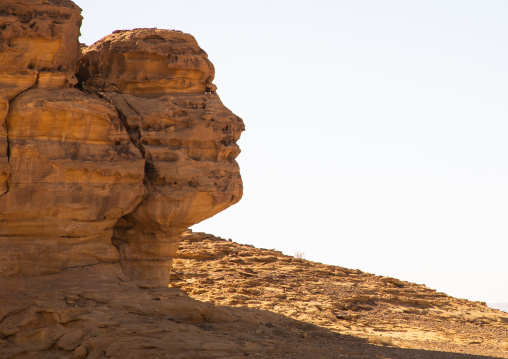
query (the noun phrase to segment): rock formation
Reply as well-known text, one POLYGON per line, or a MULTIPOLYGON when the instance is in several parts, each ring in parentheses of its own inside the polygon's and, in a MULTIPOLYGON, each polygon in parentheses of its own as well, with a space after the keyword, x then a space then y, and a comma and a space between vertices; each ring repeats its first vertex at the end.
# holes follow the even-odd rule
POLYGON ((0 224, 0 277, 52 273, 67 268, 102 263, 120 263, 128 278, 168 285, 171 260, 177 252, 180 234, 190 226, 217 213, 241 199, 242 185, 236 158, 240 151, 236 143, 244 127, 243 122, 222 104, 213 86, 214 68, 193 37, 178 31, 143 29, 115 32, 89 47, 80 50, 78 40, 81 17, 79 8, 69 0, 6 0, 0 4, 0 224))
POLYGON ((39 71, 45 71, 47 75, 58 69, 64 80, 71 76, 78 59, 79 51, 77 38, 79 34, 79 27, 81 22, 80 9, 69 1, 58 4, 41 0, 27 1, 5 0, 0 5, 0 153, 0 193, 5 193, 7 189, 7 181, 10 171, 8 152, 7 130, 5 121, 9 108, 9 102, 22 92, 35 85, 39 71))
POLYGON ((487 355, 508 358, 508 314, 487 308, 485 304, 452 298, 420 285, 286 256, 279 252, 242 245, 205 234, 182 233, 193 224, 211 216, 240 200, 243 191, 236 158, 240 151, 236 143, 244 127, 243 122, 222 104, 212 83, 215 70, 192 36, 176 31, 149 29, 116 32, 87 48, 79 49, 80 9, 69 0, 1 0, 0 5, 0 358, 245 358, 409 358, 483 358, 487 355), (179 246, 178 261, 169 272, 179 246))

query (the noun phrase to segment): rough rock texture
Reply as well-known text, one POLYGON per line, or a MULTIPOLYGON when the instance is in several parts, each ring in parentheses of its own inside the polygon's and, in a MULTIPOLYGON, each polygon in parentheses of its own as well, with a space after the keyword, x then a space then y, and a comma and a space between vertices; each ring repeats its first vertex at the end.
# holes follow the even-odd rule
MULTIPOLYGON (((323 264, 289 256, 277 251, 240 244, 202 233, 193 233, 189 231, 183 235, 179 251, 175 260, 171 286, 182 289, 192 297, 215 305, 221 308, 231 306, 267 310, 335 332, 362 338, 373 344, 442 352, 436 358, 447 358, 454 356, 445 352, 465 353, 465 358, 473 358, 477 355, 508 358, 508 313, 488 308, 485 303, 455 298, 421 285, 388 277, 378 276, 358 270, 323 264)), ((427 357, 422 351, 419 355, 407 353, 403 358, 427 357)), ((394 351, 378 357, 387 358, 397 357, 394 351)), ((364 352, 360 357, 377 358, 364 352)), ((428 357, 434 357, 428 352, 428 357)))
POLYGON ((71 87, 77 83, 74 73, 80 55, 78 39, 81 21, 80 8, 66 0, 8 1, 0 3, 0 70, 0 163, 3 194, 0 198, 0 276, 45 274, 70 267, 117 261, 119 256, 111 242, 114 225, 121 216, 133 210, 146 193, 143 185, 144 161, 139 151, 131 142, 113 106, 93 95, 88 95, 71 87))
POLYGON ((9 107, 9 101, 22 92, 35 84, 39 70, 50 70, 69 71, 73 73, 78 59, 79 51, 78 37, 81 20, 80 9, 72 1, 22 0, 2 0, 0 7, 0 194, 7 190, 7 178, 10 172, 8 162, 8 146, 5 120, 9 107))
POLYGON ((242 185, 238 166, 235 159, 240 152, 236 142, 244 128, 242 120, 226 108, 214 92, 215 86, 211 84, 214 74, 214 70, 204 51, 200 49, 192 36, 176 31, 152 29, 138 29, 131 31, 120 31, 104 38, 86 50, 79 65, 79 75, 85 89, 100 92, 102 97, 115 106, 130 137, 145 159, 145 185, 149 193, 137 208, 119 221, 115 229, 114 244, 118 247, 124 272, 132 279, 156 281, 163 285, 168 283, 172 257, 176 254, 181 233, 190 226, 214 215, 240 200, 242 193, 242 185))
POLYGON ((80 9, 69 0, 6 0, 0 6, 0 167, 0 277, 51 273, 71 267, 120 262, 125 273, 132 279, 168 285, 172 257, 176 254, 180 234, 191 225, 211 216, 237 202, 242 197, 242 184, 235 158, 240 152, 236 142, 244 128, 243 121, 222 105, 213 85, 214 68, 193 37, 178 31, 143 29, 116 32, 80 52, 78 38, 81 20, 80 9))
POLYGON ((53 272, 63 268, 118 260, 118 253, 111 244, 114 225, 121 216, 133 210, 146 193, 143 185, 144 171, 144 162, 139 152, 131 143, 112 106, 90 95, 86 95, 75 89, 38 86, 25 92, 12 101, 6 121, 8 131, 10 175, 7 180, 9 190, 0 199, 0 210, 2 221, 0 242, 4 249, 0 255, 2 259, 0 266, 2 275, 28 275, 53 272))
POLYGON ((484 304, 452 298, 423 286, 340 267, 325 265, 283 255, 278 251, 254 248, 200 233, 186 233, 183 239, 172 276, 176 288, 163 288, 130 281, 115 263, 69 269, 46 276, 4 278, 0 287, 0 358, 90 358, 246 358, 327 359, 343 358, 430 359, 471 359, 508 358, 508 314, 487 308, 484 304))
POLYGON ((100 264, 95 266, 67 269, 61 272, 40 277, 4 278, 0 291, 0 358, 170 358, 217 358, 262 349, 272 352, 277 348, 272 344, 270 349, 261 345, 245 347, 236 337, 241 330, 263 328, 265 323, 283 323, 288 326, 292 321, 269 312, 222 308, 191 299, 180 289, 144 286, 139 286, 124 275, 118 265, 100 264), (219 328, 229 334, 225 337, 213 332, 212 328, 219 328))
POLYGON ((85 50, 85 54, 79 65, 78 75, 85 80, 85 85, 105 91, 115 90, 124 93, 147 97, 155 97, 165 94, 178 94, 185 93, 202 94, 206 91, 211 91, 215 89, 212 83, 214 76, 214 67, 207 58, 207 54, 200 48, 193 36, 177 31, 160 30, 161 29, 138 29, 131 31, 120 30, 102 39, 85 50))
POLYGON ((81 9, 69 0, 2 0, 0 10, 0 68, 2 72, 12 71, 16 73, 28 70, 43 70, 74 71, 79 55, 79 46, 78 39, 81 22, 81 9))

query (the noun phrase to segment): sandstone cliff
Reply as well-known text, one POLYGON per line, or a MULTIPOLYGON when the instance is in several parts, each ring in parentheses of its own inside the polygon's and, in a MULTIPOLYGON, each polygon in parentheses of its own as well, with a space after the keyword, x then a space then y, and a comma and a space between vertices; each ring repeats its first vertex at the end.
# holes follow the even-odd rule
POLYGON ((104 263, 120 263, 128 278, 168 285, 170 265, 178 247, 180 234, 190 226, 211 216, 237 202, 242 197, 242 185, 236 158, 240 151, 236 143, 244 127, 242 120, 224 106, 215 91, 213 66, 192 36, 178 31, 143 29, 115 32, 89 47, 80 49, 78 39, 81 21, 80 8, 68 0, 6 0, 0 4, 0 243, 0 277, 54 273, 66 268, 104 263))

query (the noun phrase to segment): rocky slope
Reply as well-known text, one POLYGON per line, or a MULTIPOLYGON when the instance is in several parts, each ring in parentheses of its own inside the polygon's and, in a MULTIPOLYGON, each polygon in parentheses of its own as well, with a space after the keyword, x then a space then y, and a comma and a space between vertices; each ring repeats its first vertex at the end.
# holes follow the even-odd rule
POLYGON ((174 266, 171 286, 181 288, 192 297, 215 305, 262 309, 283 315, 339 333, 346 334, 397 347, 508 357, 508 314, 488 307, 483 303, 454 298, 421 285, 350 269, 313 262, 281 254, 281 252, 242 245, 206 234, 187 232, 184 236, 174 266))
POLYGON ((490 309, 481 303, 453 298, 423 286, 340 267, 320 264, 284 255, 276 251, 242 245, 206 234, 189 232, 184 235, 172 277, 172 287, 165 288, 129 280, 116 264, 105 264, 69 269, 45 276, 4 278, 0 287, 0 358, 293 358, 297 359, 354 358, 398 358, 465 359, 508 358, 508 313, 490 309))

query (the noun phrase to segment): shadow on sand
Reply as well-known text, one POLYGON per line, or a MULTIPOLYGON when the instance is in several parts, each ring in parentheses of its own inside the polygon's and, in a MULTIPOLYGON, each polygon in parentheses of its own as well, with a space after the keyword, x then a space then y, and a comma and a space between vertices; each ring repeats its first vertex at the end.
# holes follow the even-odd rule
POLYGON ((508 352, 489 350, 478 345, 464 347, 433 343, 433 347, 444 351, 410 349, 373 345, 366 339, 343 334, 265 310, 242 307, 217 306, 190 298, 180 289, 145 286, 125 279, 118 265, 109 264, 69 269, 59 273, 37 277, 15 278, 0 278, 0 358, 83 358, 161 359, 170 358, 201 359, 244 358, 331 359, 335 358, 434 359, 467 359, 508 358, 508 352), (454 353, 463 350, 468 354, 454 353))
POLYGON ((235 329, 221 323, 209 323, 197 325, 206 331, 222 330, 223 336, 227 332, 231 336, 230 340, 235 341, 245 348, 242 350, 244 358, 250 356, 266 358, 318 359, 325 358, 348 358, 421 359, 471 359, 508 358, 508 351, 506 355, 500 351, 493 351, 477 346, 470 348, 463 346, 442 343, 444 347, 448 346, 453 351, 439 350, 409 349, 392 346, 376 345, 369 343, 368 339, 342 334, 311 324, 268 311, 250 308, 238 307, 215 307, 226 309, 244 318, 252 317, 266 320, 268 315, 273 321, 261 323, 249 330, 235 334, 235 329), (256 351, 256 346, 248 343, 263 344, 276 342, 272 348, 266 347, 266 351, 256 351), (483 351, 482 355, 472 354, 475 352, 483 351), (251 347, 252 351, 247 349, 251 347))

